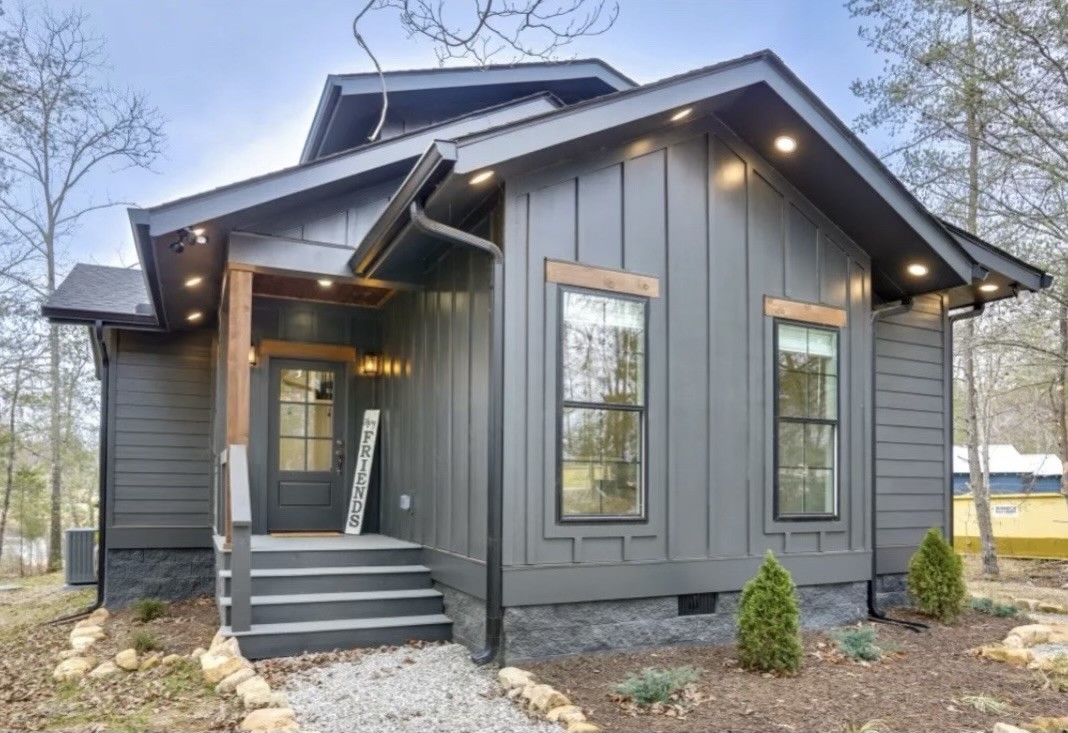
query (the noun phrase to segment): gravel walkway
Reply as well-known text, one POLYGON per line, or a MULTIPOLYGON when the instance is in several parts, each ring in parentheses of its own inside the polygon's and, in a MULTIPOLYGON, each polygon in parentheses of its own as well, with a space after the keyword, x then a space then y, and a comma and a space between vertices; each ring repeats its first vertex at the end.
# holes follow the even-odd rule
POLYGON ((290 678, 285 691, 303 730, 325 733, 432 733, 438 731, 461 733, 563 733, 561 726, 531 720, 511 702, 499 695, 494 669, 480 669, 470 662, 467 649, 459 645, 449 644, 417 648, 405 647, 363 655, 359 661, 337 663, 307 671, 290 678))

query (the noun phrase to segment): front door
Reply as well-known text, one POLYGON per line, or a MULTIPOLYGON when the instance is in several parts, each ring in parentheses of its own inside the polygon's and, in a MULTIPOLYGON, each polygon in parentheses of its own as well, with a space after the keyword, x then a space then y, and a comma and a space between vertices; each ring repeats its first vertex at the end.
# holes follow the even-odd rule
POLYGON ((341 530, 344 522, 344 437, 346 420, 345 367, 342 363, 271 359, 270 366, 268 450, 268 531, 310 531, 341 530))

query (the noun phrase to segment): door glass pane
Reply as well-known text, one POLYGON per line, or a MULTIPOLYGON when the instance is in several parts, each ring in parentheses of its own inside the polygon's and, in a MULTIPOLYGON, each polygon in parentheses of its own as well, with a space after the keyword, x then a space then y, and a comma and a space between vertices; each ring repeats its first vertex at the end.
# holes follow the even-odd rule
POLYGON ((279 469, 285 471, 301 471, 305 470, 305 440, 300 438, 283 438, 279 440, 279 469))
POLYGON ((306 407, 302 404, 293 404, 281 403, 280 409, 279 432, 281 436, 303 436, 305 433, 305 413, 306 407))
POLYGON ((312 471, 329 471, 332 467, 332 441, 328 439, 313 439, 307 441, 307 470, 312 471))
POLYGON ((314 404, 308 406, 307 436, 310 438, 333 438, 333 407, 329 405, 325 405, 314 404))
POLYGON ((281 381, 280 388, 280 399, 284 402, 306 402, 305 396, 307 391, 307 372, 303 370, 291 369, 282 369, 280 377, 281 381))

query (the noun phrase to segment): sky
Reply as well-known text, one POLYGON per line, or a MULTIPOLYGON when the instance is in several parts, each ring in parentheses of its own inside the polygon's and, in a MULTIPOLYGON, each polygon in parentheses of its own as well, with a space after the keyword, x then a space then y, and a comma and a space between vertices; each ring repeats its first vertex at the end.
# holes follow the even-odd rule
MULTIPOLYGON (((351 21, 363 0, 50 0, 53 7, 77 6, 89 12, 91 29, 104 40, 109 58, 108 82, 146 92, 166 120, 165 155, 149 170, 106 171, 90 180, 94 200, 105 196, 146 207, 297 163, 327 73, 372 71, 371 63, 351 37, 351 21)), ((878 74, 882 64, 857 35, 857 23, 838 0, 621 0, 618 22, 604 35, 579 40, 562 52, 562 57, 600 57, 639 82, 647 82, 766 48, 776 52, 844 121, 851 122, 863 109, 848 87, 853 80, 878 74)), ((66 247, 66 260, 132 266, 137 261, 124 207, 117 207, 89 215, 66 247)), ((386 70, 437 66, 430 41, 406 37, 393 15, 383 11, 367 16, 360 29, 386 70)), ((465 7, 470 0, 445 0, 465 7)))

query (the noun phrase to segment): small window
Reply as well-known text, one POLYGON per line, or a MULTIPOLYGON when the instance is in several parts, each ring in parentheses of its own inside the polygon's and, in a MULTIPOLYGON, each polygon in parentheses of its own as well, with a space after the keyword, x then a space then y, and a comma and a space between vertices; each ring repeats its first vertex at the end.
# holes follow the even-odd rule
POLYGON ((559 515, 562 520, 642 520, 645 515, 645 482, 644 475, 646 299, 561 288, 559 467, 559 515))
POLYGON ((779 321, 775 330, 776 372, 775 510, 777 518, 786 519, 824 518, 837 516, 837 481, 839 413, 838 362, 838 330, 779 321))

